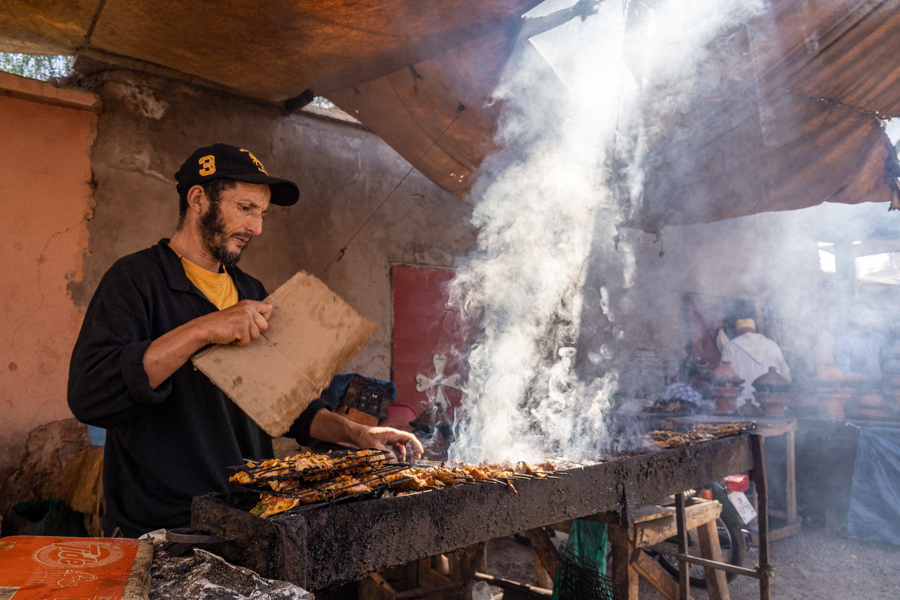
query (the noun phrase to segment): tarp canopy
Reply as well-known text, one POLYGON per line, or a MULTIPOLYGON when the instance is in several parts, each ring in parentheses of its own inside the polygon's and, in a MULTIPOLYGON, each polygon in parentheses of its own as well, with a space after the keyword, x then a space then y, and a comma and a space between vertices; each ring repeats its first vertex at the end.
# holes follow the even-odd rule
POLYGON ((379 77, 436 55, 495 28, 500 21, 529 10, 541 0, 318 0, 314 2, 226 0, 211 2, 173 2, 169 0, 0 0, 0 51, 42 54, 70 54, 84 47, 164 66, 223 85, 248 96, 280 103, 309 89, 320 95, 379 77))
MULTIPOLYGON (((900 4, 859 0, 775 0, 767 11, 737 32, 710 41, 706 69, 730 74, 714 95, 697 95, 677 120, 657 124, 644 170, 647 175, 642 196, 634 202, 630 225, 654 232, 667 225, 716 221, 768 211, 799 209, 827 201, 853 204, 867 201, 900 203, 896 155, 884 131, 882 119, 900 114, 900 37, 892 34, 900 25, 900 4)), ((329 94, 331 100, 374 130, 429 178, 460 199, 466 200, 482 159, 497 148, 494 136, 501 107, 489 101, 500 72, 513 51, 534 52, 529 43, 514 49, 520 18, 444 54, 354 88, 329 94), (479 114, 455 117, 459 102, 475 108, 479 114)), ((640 74, 643 23, 655 1, 631 2, 625 52, 635 76, 640 74)), ((645 109, 647 119, 659 121, 651 102, 645 109)), ((654 98, 652 80, 646 97, 654 98)), ((546 85, 551 76, 535 85, 546 85)))
MULTIPOLYGON (((900 207, 897 177, 900 173, 894 151, 883 128, 882 118, 900 115, 900 41, 895 33, 900 25, 900 3, 859 0, 775 0, 766 12, 739 30, 711 41, 709 57, 701 68, 727 73, 713 97, 697 98, 679 121, 669 123, 652 145, 646 187, 635 221, 643 228, 653 232, 665 225, 719 220, 767 211, 799 209, 827 201, 854 204, 866 201, 884 201, 900 207)), ((639 23, 642 15, 637 14, 631 23, 639 23)), ((640 38, 625 43, 640 44, 640 38)))
MULTIPOLYGON (((504 67, 516 51, 535 52, 521 36, 521 16, 539 0, 355 0, 346 0, 194 3, 153 0, 75 0, 71 2, 0 0, 0 50, 39 53, 69 53, 83 47, 157 64, 217 83, 244 95, 279 103, 308 91, 328 97, 375 132, 435 183, 466 202, 484 158, 498 148, 494 137, 502 107, 488 100, 504 67)), ((900 203, 897 160, 880 120, 900 113, 900 3, 869 0, 771 0, 766 12, 740 28, 709 40, 706 67, 730 73, 716 93, 698 94, 677 119, 663 122, 649 141, 642 196, 631 201, 631 225, 655 232, 667 225, 715 221, 767 211, 798 209, 828 201, 853 204, 868 201, 900 203)), ((642 23, 658 0, 631 1, 625 50, 632 70, 640 74, 642 23)), ((538 85, 565 87, 549 69, 538 85)), ((651 98, 657 82, 647 80, 651 98)), ((656 120, 648 102, 646 116, 656 120)))

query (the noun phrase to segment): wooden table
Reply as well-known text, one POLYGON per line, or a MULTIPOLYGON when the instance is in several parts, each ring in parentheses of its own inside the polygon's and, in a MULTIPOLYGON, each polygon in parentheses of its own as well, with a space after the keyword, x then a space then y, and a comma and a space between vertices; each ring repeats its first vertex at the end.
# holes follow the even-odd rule
MULTIPOLYGON (((769 540, 774 541, 800 533, 801 529, 801 520, 798 515, 797 504, 795 436, 798 426, 797 418, 791 417, 745 417, 737 415, 711 415, 707 416, 683 417, 672 417, 664 420, 663 427, 667 429, 678 429, 699 423, 712 424, 735 423, 756 424, 756 432, 765 438, 785 435, 786 466, 785 471, 785 511, 769 509, 769 514, 785 521, 787 525, 770 529, 769 540)), ((756 500, 754 496, 753 503, 756 508, 756 500)))

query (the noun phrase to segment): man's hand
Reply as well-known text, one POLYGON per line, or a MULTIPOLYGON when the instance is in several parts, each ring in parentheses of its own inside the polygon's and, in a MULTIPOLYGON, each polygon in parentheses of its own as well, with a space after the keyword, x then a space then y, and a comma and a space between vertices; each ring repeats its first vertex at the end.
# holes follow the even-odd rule
POLYGON ((598 13, 601 0, 580 0, 571 9, 573 13, 580 16, 582 21, 585 21, 587 17, 591 16, 598 13))
POLYGON ((367 448, 375 448, 383 450, 392 450, 402 460, 418 460, 423 452, 423 447, 416 437, 412 434, 388 427, 370 427, 353 422, 326 409, 321 409, 315 416, 310 425, 310 436, 321 441, 342 444, 348 444, 362 449, 367 448), (411 455, 407 458, 407 446, 411 455))
POLYGON ((240 346, 246 346, 252 341, 257 339, 268 327, 268 322, 272 313, 272 305, 265 302, 249 300, 243 300, 228 308, 199 318, 197 323, 202 325, 206 344, 232 344, 240 346))
POLYGON ((409 460, 413 462, 419 459, 424 451, 420 442, 413 434, 388 427, 364 427, 360 432, 356 445, 361 448, 375 448, 383 450, 391 450, 403 461, 407 460, 407 448, 410 452, 409 460))
POLYGON ((188 361, 193 354, 203 347, 211 343, 245 345, 259 337, 268 328, 268 321, 272 313, 272 305, 264 302, 249 300, 244 300, 231 307, 195 319, 161 336, 152 342, 144 354, 143 363, 151 388, 155 389, 188 361))

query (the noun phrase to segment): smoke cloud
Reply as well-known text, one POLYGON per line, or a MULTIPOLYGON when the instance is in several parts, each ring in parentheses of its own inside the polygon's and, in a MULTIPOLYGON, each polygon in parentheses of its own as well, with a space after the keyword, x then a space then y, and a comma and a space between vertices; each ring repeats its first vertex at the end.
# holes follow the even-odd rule
MULTIPOLYGON (((630 307, 627 296, 636 268, 627 233, 618 227, 640 203, 646 149, 691 101, 713 91, 726 74, 698 68, 715 36, 734 30, 764 7, 756 0, 669 1, 656 3, 655 9, 608 0, 597 15, 572 21, 519 44, 495 93, 495 101, 503 103, 503 116, 497 136, 505 148, 483 162, 472 220, 479 231, 477 250, 460 265, 451 287, 451 303, 480 322, 480 340, 468 353, 468 381, 461 408, 457 411, 450 459, 499 462, 562 457, 577 460, 594 455, 608 441, 604 418, 616 387, 616 348, 624 331, 618 323, 630 307), (579 375, 578 362, 592 365, 591 376, 579 375), (595 332, 589 344, 578 343, 587 331, 595 332), (635 19, 637 8, 646 13, 635 19)), ((528 17, 535 18, 566 5, 547 1, 528 17)))

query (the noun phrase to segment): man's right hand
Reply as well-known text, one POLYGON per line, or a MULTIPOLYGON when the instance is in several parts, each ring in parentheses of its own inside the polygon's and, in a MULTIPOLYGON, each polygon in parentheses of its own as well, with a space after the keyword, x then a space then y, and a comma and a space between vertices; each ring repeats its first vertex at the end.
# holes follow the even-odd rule
POLYGON ((252 341, 257 339, 268 327, 268 321, 271 317, 273 307, 269 303, 250 300, 243 300, 228 308, 199 318, 198 321, 202 321, 204 336, 207 344, 232 344, 240 346, 246 346, 252 341))
POLYGON ((177 370, 187 363, 191 356, 207 344, 234 344, 244 346, 256 339, 268 328, 268 320, 271 316, 273 308, 271 304, 259 301, 244 300, 226 309, 197 318, 161 336, 152 342, 145 352, 143 359, 143 364, 151 387, 155 389, 177 370))

